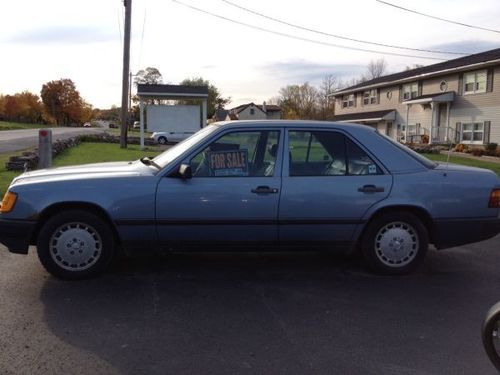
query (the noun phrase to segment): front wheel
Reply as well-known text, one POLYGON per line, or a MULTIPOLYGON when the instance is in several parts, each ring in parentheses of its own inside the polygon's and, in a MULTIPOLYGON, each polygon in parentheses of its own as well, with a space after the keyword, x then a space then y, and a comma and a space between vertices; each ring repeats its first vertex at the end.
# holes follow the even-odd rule
POLYGON ((167 138, 162 136, 158 138, 158 143, 162 145, 165 145, 167 142, 167 138))
POLYGON ((414 270, 423 260, 428 248, 428 234, 426 228, 416 216, 407 212, 394 212, 381 215, 368 224, 361 241, 361 249, 365 260, 369 267, 376 272, 386 274, 407 274, 414 270))
POLYGON ((56 215, 47 220, 40 231, 37 242, 38 255, 42 264, 49 273, 61 279, 74 280, 93 277, 103 272, 109 264, 113 256, 114 250, 114 237, 109 225, 100 217, 90 212, 79 210, 71 210, 56 215))

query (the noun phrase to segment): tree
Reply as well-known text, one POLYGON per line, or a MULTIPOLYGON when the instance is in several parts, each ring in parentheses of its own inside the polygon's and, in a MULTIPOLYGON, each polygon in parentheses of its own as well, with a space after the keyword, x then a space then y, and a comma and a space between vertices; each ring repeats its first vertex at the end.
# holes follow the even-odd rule
POLYGON ((364 81, 373 79, 378 78, 386 74, 387 72, 387 64, 384 58, 382 58, 375 60, 371 60, 367 66, 366 73, 363 77, 364 81))
POLYGON ((158 69, 154 67, 147 67, 147 68, 139 70, 135 76, 134 80, 134 84, 137 86, 139 84, 161 84, 163 83, 163 79, 162 75, 158 69))
MULTIPOLYGON (((224 109, 225 106, 231 102, 231 97, 224 98, 221 94, 216 86, 212 84, 207 80, 205 80, 201 77, 194 78, 188 78, 183 80, 180 84, 190 86, 208 86, 208 90, 207 113, 208 119, 214 115, 216 109, 224 109)), ((184 101, 178 101, 181 103, 187 103, 184 101)), ((197 103, 201 103, 201 101, 194 101, 197 103)))
POLYGON ((73 81, 69 79, 62 79, 48 82, 42 86, 41 95, 42 100, 47 112, 55 121, 57 125, 65 125, 67 126, 76 123, 78 124, 88 120, 88 109, 92 107, 82 99, 73 81))
POLYGON ((307 82, 301 85, 289 85, 280 89, 278 102, 282 110, 283 116, 286 119, 316 119, 318 114, 318 108, 319 90, 312 86, 307 82))
POLYGON ((332 93, 339 88, 339 81, 334 75, 330 74, 324 77, 321 84, 319 88, 319 96, 320 118, 318 118, 322 120, 326 120, 334 116, 334 99, 329 96, 332 93))

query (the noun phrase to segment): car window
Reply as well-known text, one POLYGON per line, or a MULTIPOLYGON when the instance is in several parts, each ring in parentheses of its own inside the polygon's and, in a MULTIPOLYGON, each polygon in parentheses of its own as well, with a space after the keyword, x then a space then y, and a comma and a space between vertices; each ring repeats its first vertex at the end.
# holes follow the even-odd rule
POLYGON ((279 141, 279 131, 236 131, 224 135, 212 143, 207 147, 192 158, 190 162, 191 168, 193 172, 193 177, 265 177, 273 176, 277 154, 279 141))
POLYGON ((383 173, 374 161, 357 145, 342 134, 338 132, 324 131, 289 131, 289 176, 334 176, 357 175, 374 175, 383 173))

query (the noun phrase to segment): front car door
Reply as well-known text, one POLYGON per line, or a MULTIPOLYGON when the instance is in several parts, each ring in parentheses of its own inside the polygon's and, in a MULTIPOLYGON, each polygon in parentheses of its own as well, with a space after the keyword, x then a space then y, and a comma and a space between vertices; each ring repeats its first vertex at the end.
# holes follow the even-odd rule
POLYGON ((157 191, 156 210, 157 229, 160 242, 164 245, 200 245, 240 243, 244 242, 250 246, 260 243, 275 243, 277 239, 277 220, 279 196, 281 192, 281 167, 282 129, 269 127, 265 129, 230 129, 218 134, 210 141, 188 156, 183 162, 191 165, 193 178, 186 180, 176 177, 163 177, 159 183, 157 191))
POLYGON ((371 206, 387 197, 392 185, 392 177, 372 155, 347 134, 340 131, 321 129, 295 129, 287 129, 286 148, 282 182, 282 191, 279 214, 279 241, 285 244, 306 244, 335 243, 339 245, 349 243, 357 226, 362 224, 364 214, 371 206))

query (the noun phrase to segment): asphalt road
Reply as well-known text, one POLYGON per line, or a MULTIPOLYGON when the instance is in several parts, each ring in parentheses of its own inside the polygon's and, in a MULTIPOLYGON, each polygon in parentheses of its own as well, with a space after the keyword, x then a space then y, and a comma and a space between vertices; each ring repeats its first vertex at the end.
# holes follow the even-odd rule
MULTIPOLYGON (((38 145, 38 133, 39 129, 24 129, 20 130, 16 130, 0 131, 0 153, 3 153, 15 151, 24 150, 38 145)), ((66 127, 60 128, 52 128, 52 135, 53 141, 60 139, 67 139, 77 135, 102 133, 104 131, 100 128, 66 127)))
POLYGON ((480 327, 485 313, 500 297, 500 236, 486 242, 439 252, 431 250, 423 267, 414 275, 402 277, 383 277, 367 274, 357 259, 312 253, 257 254, 189 254, 120 261, 103 277, 89 281, 63 282, 48 276, 39 264, 33 250, 28 256, 14 255, 0 247, 0 374, 9 374, 266 374, 496 374, 481 346, 480 327))

